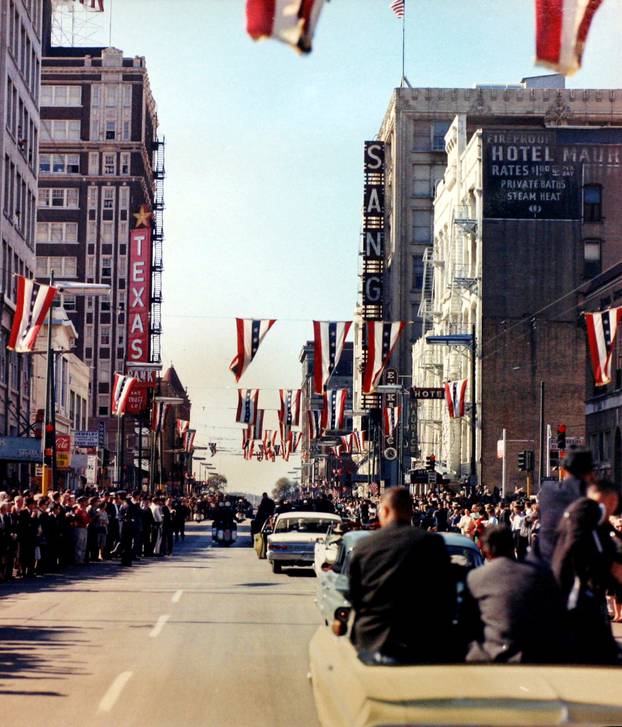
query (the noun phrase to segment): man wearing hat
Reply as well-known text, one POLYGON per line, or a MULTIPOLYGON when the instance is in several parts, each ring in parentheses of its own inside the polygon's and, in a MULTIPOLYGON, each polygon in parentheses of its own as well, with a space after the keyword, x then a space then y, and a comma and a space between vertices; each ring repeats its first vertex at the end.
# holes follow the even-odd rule
POLYGON ((557 538, 557 529, 563 514, 572 503, 586 494, 587 486, 596 479, 592 454, 590 450, 577 448, 570 450, 563 462, 564 478, 561 482, 545 482, 539 494, 540 518, 540 527, 537 554, 541 560, 550 565, 557 538))

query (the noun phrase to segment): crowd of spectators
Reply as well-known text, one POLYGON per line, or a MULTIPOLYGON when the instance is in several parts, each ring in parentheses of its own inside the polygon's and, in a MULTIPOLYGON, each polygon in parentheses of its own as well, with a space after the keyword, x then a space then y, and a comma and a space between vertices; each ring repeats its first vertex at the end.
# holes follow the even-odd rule
POLYGON ((34 578, 49 573, 56 573, 72 565, 84 565, 97 561, 111 560, 119 557, 122 523, 120 515, 123 504, 127 502, 133 514, 126 522, 131 531, 132 558, 151 557, 163 557, 172 554, 174 542, 185 538, 185 524, 191 513, 193 506, 188 498, 174 498, 166 495, 117 492, 53 492, 48 495, 2 491, 0 495, 0 583, 16 578, 34 578))

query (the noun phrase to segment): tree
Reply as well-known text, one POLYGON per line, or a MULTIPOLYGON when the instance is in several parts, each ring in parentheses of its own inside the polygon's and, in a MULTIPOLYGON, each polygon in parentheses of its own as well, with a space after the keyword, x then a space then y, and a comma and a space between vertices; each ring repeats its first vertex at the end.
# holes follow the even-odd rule
POLYGON ((208 487, 213 489, 218 492, 222 492, 226 489, 227 483, 227 479, 225 476, 218 473, 214 473, 209 476, 207 482, 208 487))
POLYGON ((286 477, 282 477, 277 480, 272 491, 273 500, 274 499, 278 501, 292 498, 296 493, 296 485, 286 477))

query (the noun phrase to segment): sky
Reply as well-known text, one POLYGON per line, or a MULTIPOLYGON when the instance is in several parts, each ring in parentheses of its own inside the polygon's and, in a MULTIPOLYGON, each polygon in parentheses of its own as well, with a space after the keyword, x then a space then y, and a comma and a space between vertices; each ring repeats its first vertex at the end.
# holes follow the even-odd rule
MULTIPOLYGON (((312 333, 311 319, 350 320, 355 307, 362 190, 362 142, 375 136, 401 72, 401 23, 389 9, 389 0, 330 0, 322 11, 311 56, 301 56, 276 41, 253 42, 245 33, 245 0, 105 0, 106 10, 91 44, 107 44, 112 9, 112 44, 129 56, 145 56, 158 111, 161 137, 166 138, 163 363, 175 367, 192 400, 192 426, 197 429, 197 445, 217 442, 219 448, 236 450, 207 459, 228 478, 230 491, 262 492, 283 475, 295 477, 299 456, 286 463, 245 462, 240 456, 241 426, 234 423, 237 386, 228 366, 235 353, 235 316, 278 319, 239 385, 262 388, 259 406, 276 410, 279 387, 298 388, 301 383, 300 350, 312 333)), ((522 77, 547 72, 534 66, 534 0, 407 0, 406 74, 412 86, 471 87, 477 83, 518 83, 522 77)), ((569 87, 619 88, 622 84, 622 0, 606 0, 593 22, 581 71, 566 81, 569 87)), ((268 413, 268 428, 276 428, 276 411, 268 413)))

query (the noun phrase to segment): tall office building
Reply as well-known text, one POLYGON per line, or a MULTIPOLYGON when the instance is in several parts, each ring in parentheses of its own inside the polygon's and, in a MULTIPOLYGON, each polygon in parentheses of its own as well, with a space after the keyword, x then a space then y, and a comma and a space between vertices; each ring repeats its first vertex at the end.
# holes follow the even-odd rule
MULTIPOLYGON (((53 270, 56 277, 111 285, 111 299, 64 296, 63 304, 78 332, 77 354, 91 367, 92 388, 90 426, 111 416, 111 388, 115 372, 126 372, 128 361, 138 364, 160 361, 160 328, 164 147, 158 136, 158 119, 145 62, 143 57, 125 58, 117 48, 85 48, 51 47, 43 59, 41 95, 41 127, 37 229, 37 277, 47 279, 53 270), (144 233, 135 238, 137 225, 144 233)), ((114 425, 108 421, 107 448, 114 448, 114 425)), ((132 413, 139 414, 146 397, 137 397, 132 413)))
POLYGON ((386 197, 384 314, 385 320, 411 320, 416 322, 409 329, 410 336, 403 336, 392 363, 404 377, 411 374, 411 344, 421 336, 423 329, 422 291, 426 283, 424 276, 424 256, 432 244, 435 189, 445 172, 447 161, 444 137, 456 114, 465 115, 468 139, 477 130, 492 127, 528 127, 540 129, 574 126, 617 126, 622 124, 622 91, 613 89, 565 89, 563 76, 549 75, 523 79, 520 84, 505 86, 480 85, 474 88, 401 88, 395 89, 379 131, 378 140, 385 142, 386 197))
MULTIPOLYGON (((12 323, 15 306, 15 273, 32 277, 35 269, 35 233, 39 120, 39 88, 41 61, 43 0, 3 0, 0 4, 0 143, 1 182, 0 187, 0 232, 1 244, 0 285, 0 436, 26 436, 29 423, 31 365, 30 356, 20 356, 6 350, 7 339, 12 323)), ((0 458, 0 478, 5 479, 15 473, 18 465, 0 458)))

